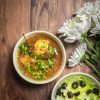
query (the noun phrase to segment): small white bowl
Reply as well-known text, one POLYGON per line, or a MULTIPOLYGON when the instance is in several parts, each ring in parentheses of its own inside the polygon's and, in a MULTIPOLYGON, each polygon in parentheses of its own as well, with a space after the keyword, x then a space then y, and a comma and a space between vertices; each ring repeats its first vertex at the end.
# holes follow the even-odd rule
POLYGON ((57 89, 62 83, 64 80, 71 76, 74 76, 79 75, 77 76, 81 75, 85 75, 84 76, 89 78, 95 82, 96 82, 96 83, 99 88, 100 91, 100 83, 92 76, 88 74, 81 72, 74 72, 69 74, 68 74, 62 77, 55 85, 52 92, 51 99, 51 100, 55 100, 55 97, 57 89))
POLYGON ((25 80, 28 82, 35 84, 43 84, 48 83, 54 80, 60 75, 63 70, 65 66, 66 60, 66 54, 63 44, 61 42, 56 36, 49 32, 43 31, 31 31, 33 32, 28 32, 30 33, 25 34, 25 37, 27 37, 33 34, 41 34, 39 33, 44 34, 45 34, 49 36, 51 38, 57 43, 61 50, 62 54, 63 61, 62 59, 62 61, 61 68, 58 73, 54 75, 54 76, 47 80, 38 81, 30 79, 26 76, 22 74, 22 73, 19 69, 17 61, 17 54, 19 45, 24 41, 24 37, 22 36, 16 44, 13 52, 13 62, 15 69, 20 76, 25 80))

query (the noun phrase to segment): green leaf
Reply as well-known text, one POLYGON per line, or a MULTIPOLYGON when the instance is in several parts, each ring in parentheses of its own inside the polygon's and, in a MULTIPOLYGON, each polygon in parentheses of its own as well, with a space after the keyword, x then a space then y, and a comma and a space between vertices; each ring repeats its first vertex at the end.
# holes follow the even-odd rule
POLYGON ((100 52, 100 47, 96 47, 96 50, 99 54, 100 52))
POLYGON ((96 47, 96 51, 100 54, 100 41, 97 41, 96 44, 95 49, 96 47))
POLYGON ((53 55, 55 54, 55 48, 54 48, 50 46, 49 51, 50 54, 53 55))
POLYGON ((42 60, 39 60, 36 62, 38 69, 44 69, 48 67, 42 60))
POLYGON ((85 57, 88 61, 90 58, 90 56, 86 54, 85 57))
POLYGON ((35 74, 34 79, 39 80, 43 79, 42 78, 40 75, 36 75, 35 74))
POLYGON ((25 43, 24 43, 20 45, 19 48, 24 55, 28 54, 29 48, 29 46, 25 43))
POLYGON ((100 62, 100 57, 98 55, 94 54, 92 54, 91 57, 91 59, 98 63, 100 62))
POLYGON ((49 67, 52 67, 54 65, 54 61, 50 59, 48 59, 48 63, 49 67))
POLYGON ((40 44, 39 42, 39 47, 41 48, 45 48, 46 47, 45 42, 41 42, 40 44))
POLYGON ((96 43, 96 47, 100 47, 100 41, 97 41, 96 43))
POLYGON ((88 60, 90 60, 90 56, 87 54, 86 54, 82 57, 81 61, 88 60))
POLYGON ((47 78, 48 74, 48 71, 43 69, 41 70, 37 70, 34 72, 32 73, 36 76, 32 77, 37 80, 43 79, 47 78))
POLYGON ((31 65, 27 65, 28 70, 29 72, 33 72, 33 67, 31 65))

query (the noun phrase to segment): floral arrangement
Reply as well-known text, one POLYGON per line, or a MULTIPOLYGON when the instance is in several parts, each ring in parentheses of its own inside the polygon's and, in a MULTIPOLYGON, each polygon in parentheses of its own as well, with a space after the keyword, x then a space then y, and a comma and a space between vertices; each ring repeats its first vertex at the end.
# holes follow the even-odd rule
POLYGON ((68 43, 73 43, 77 41, 79 42, 79 45, 78 46, 72 54, 68 60, 69 64, 69 67, 73 67, 80 63, 82 61, 89 65, 96 73, 96 74, 100 76, 100 72, 97 70, 95 66, 99 65, 100 67, 100 1, 97 1, 93 2, 89 2, 85 3, 83 7, 74 13, 75 17, 72 19, 66 20, 63 25, 58 31, 59 32, 64 34, 60 35, 60 38, 63 37, 65 42, 68 43))

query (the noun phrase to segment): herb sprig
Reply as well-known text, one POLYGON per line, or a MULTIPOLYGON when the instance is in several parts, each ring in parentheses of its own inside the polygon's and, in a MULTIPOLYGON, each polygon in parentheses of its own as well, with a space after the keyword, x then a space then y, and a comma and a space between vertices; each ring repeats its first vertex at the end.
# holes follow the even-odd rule
MULTIPOLYGON (((85 62, 86 64, 90 66, 98 76, 100 76, 100 71, 98 71, 98 69, 96 69, 96 66, 98 66, 100 64, 100 40, 97 40, 97 38, 96 37, 94 37, 94 41, 93 42, 94 42, 94 44, 91 44, 91 41, 88 40, 90 40, 87 34, 87 36, 84 36, 84 35, 82 36, 83 37, 83 41, 86 42, 88 48, 88 52, 85 53, 84 56, 82 57, 81 61, 85 62), (88 53, 89 52, 89 53, 88 53)), ((100 34, 95 34, 98 35, 99 38, 100 38, 100 34)), ((86 34, 85 34, 86 35, 86 34)), ((92 37, 93 38, 93 37, 92 37)))

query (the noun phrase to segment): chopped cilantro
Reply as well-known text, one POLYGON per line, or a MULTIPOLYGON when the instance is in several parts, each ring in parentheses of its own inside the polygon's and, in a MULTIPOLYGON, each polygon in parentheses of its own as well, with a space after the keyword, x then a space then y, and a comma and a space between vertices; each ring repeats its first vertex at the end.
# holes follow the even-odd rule
POLYGON ((49 51, 50 54, 53 55, 55 54, 55 48, 54 48, 50 46, 49 51))
POLYGON ((48 59, 48 63, 49 67, 52 67, 54 65, 54 61, 50 59, 48 59))
POLYGON ((36 64, 37 64, 38 69, 44 69, 48 67, 42 60, 38 60, 36 64))
POLYGON ((25 43, 24 43, 20 45, 19 48, 24 55, 28 54, 29 48, 29 46, 25 43))
POLYGON ((41 42, 39 45, 40 48, 45 48, 45 42, 41 42))
POLYGON ((29 72, 33 72, 33 67, 31 65, 27 65, 28 69, 29 72))
POLYGON ((38 75, 36 75, 35 74, 34 79, 39 80, 43 79, 42 78, 42 76, 38 75))

